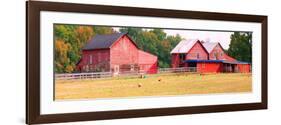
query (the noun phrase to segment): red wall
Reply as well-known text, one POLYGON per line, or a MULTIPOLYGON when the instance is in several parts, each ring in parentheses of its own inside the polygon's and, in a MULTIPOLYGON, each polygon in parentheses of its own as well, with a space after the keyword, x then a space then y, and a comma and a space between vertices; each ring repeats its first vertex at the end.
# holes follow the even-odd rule
POLYGON ((171 63, 171 67, 173 68, 177 68, 178 67, 180 62, 179 55, 180 54, 172 54, 171 63))
MULTIPOLYGON (((207 50, 206 52, 202 44, 201 45, 199 41, 195 43, 193 47, 189 50, 190 51, 185 53, 187 53, 186 56, 186 60, 206 60, 208 59, 208 55, 207 50), (199 58, 197 58, 197 54, 199 53, 199 58)), ((171 67, 174 68, 179 67, 179 65, 181 62, 180 63, 180 58, 178 53, 174 53, 170 56, 172 56, 171 61, 171 67)), ((182 65, 186 67, 187 66, 186 64, 182 65)))
POLYGON ((157 60, 158 60, 157 56, 155 56, 149 53, 145 52, 141 50, 139 50, 139 56, 138 54, 139 60, 138 58, 139 62, 140 70, 142 70, 146 72, 147 73, 151 73, 149 74, 156 73, 157 73, 157 60))
POLYGON ((110 58, 109 54, 109 49, 99 49, 95 50, 87 50, 82 52, 82 57, 79 63, 77 69, 78 67, 78 71, 79 70, 85 71, 86 66, 88 66, 88 69, 91 71, 95 69, 95 68, 99 68, 100 67, 102 71, 109 71, 109 66, 110 68, 109 64, 110 58), (92 64, 90 64, 90 55, 92 55, 92 64))
POLYGON ((209 56, 210 61, 211 60, 221 60, 225 59, 225 55, 226 55, 224 51, 220 45, 218 43, 210 53, 209 56))
POLYGON ((250 67, 251 69, 250 64, 238 64, 238 68, 239 72, 243 73, 247 73, 251 72, 250 69, 251 71, 250 67))
POLYGON ((215 73, 222 72, 222 67, 223 69, 222 64, 223 63, 209 63, 201 62, 203 63, 199 62, 201 63, 197 63, 197 68, 198 72, 207 73, 215 73))
POLYGON ((127 36, 123 36, 123 37, 118 40, 118 41, 113 44, 110 50, 110 63, 111 69, 113 69, 115 65, 130 64, 137 64, 138 62, 138 49, 135 44, 133 44, 127 36))
POLYGON ((77 70, 84 72, 86 71, 85 68, 86 67, 92 71, 91 69, 98 67, 104 71, 114 71, 114 67, 119 67, 119 71, 121 71, 121 66, 123 66, 138 65, 140 69, 148 73, 157 73, 157 56, 155 56, 149 53, 139 50, 135 44, 125 35, 116 41, 110 48, 106 49, 89 50, 85 51, 82 52, 82 57, 80 61, 77 66, 77 70), (92 57, 92 64, 90 64, 90 54, 92 57))
POLYGON ((187 52, 186 59, 187 61, 187 59, 194 60, 207 60, 208 58, 208 54, 204 49, 202 45, 203 44, 201 44, 198 42, 196 42, 193 47, 188 51, 190 52, 187 52), (197 58, 197 54, 199 53, 199 58, 197 58))

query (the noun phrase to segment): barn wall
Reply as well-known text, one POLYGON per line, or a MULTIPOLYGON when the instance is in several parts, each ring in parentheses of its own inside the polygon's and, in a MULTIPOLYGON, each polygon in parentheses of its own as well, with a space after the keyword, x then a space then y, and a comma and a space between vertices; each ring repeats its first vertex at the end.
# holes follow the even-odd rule
POLYGON ((118 40, 118 41, 113 44, 110 50, 110 64, 112 70, 115 66, 125 65, 136 64, 138 63, 138 49, 130 40, 127 36, 123 36, 123 37, 118 40))
POLYGON ((251 72, 250 69, 250 67, 251 69, 250 64, 238 64, 238 69, 240 73, 247 73, 251 72))
POLYGON ((210 61, 211 60, 221 60, 225 59, 225 56, 226 54, 219 44, 218 43, 210 53, 209 56, 210 61))
POLYGON ((197 68, 198 66, 197 70, 200 72, 205 73, 217 73, 222 72, 222 67, 223 69, 222 64, 223 63, 211 63, 207 62, 209 63, 201 62, 203 63, 199 62, 201 63, 197 63, 197 68))
POLYGON ((100 49, 96 50, 84 50, 82 53, 82 60, 80 61, 78 65, 78 69, 82 70, 83 71, 101 71, 109 71, 109 67, 110 57, 109 49, 100 49), (92 56, 92 63, 90 60, 91 57, 89 56, 92 56))
POLYGON ((178 67, 180 62, 178 61, 180 61, 179 56, 179 54, 172 54, 171 57, 172 55, 171 62, 171 67, 173 68, 177 68, 178 67))
POLYGON ((194 45, 189 51, 186 56, 186 59, 195 60, 207 60, 208 58, 208 54, 204 49, 202 45, 198 42, 194 44, 194 45), (199 58, 197 58, 197 54, 199 54, 199 58))
POLYGON ((141 50, 139 50, 139 60, 138 58, 139 62, 140 70, 142 70, 146 72, 147 73, 154 74, 152 73, 157 73, 157 60, 158 60, 157 56, 155 56, 149 53, 145 52, 141 50))

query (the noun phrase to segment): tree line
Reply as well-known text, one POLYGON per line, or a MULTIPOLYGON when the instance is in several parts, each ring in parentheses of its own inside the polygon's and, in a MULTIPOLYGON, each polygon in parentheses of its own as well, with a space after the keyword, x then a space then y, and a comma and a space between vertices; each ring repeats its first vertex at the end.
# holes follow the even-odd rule
POLYGON ((158 58, 159 67, 169 67, 171 60, 170 52, 183 38, 178 34, 174 36, 166 34, 163 29, 154 29, 148 30, 141 28, 118 28, 117 32, 113 27, 93 26, 66 25, 59 24, 55 24, 54 27, 54 40, 55 50, 54 69, 56 73, 68 73, 75 72, 76 63, 79 61, 82 55, 82 49, 87 42, 97 34, 110 34, 118 32, 124 32, 128 33, 129 37, 131 37, 141 50, 143 50, 153 54, 157 56, 158 58))
MULTIPOLYGON (((138 46, 140 49, 153 54, 158 57, 158 66, 161 68, 165 68, 170 67, 171 59, 170 51, 184 38, 178 34, 176 35, 167 35, 163 29, 159 29, 157 28, 153 29, 149 29, 129 27, 121 27, 117 30, 112 27, 97 26, 58 24, 54 24, 54 43, 55 47, 54 62, 54 71, 57 73, 70 73, 75 72, 76 63, 81 59, 82 53, 82 49, 88 41, 98 34, 110 34, 118 32, 127 33, 138 46)), ((247 33, 236 32, 231 35, 231 42, 229 48, 226 52, 231 56, 241 61, 251 62, 252 50, 252 33, 247 33)))

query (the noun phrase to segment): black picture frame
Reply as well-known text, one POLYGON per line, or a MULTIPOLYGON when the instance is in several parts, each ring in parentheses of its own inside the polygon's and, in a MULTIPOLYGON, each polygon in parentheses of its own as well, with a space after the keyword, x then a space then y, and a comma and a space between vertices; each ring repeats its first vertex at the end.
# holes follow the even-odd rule
POLYGON ((267 49, 268 31, 267 16, 256 15, 234 14, 224 13, 204 12, 192 11, 172 10, 130 7, 110 6, 81 4, 67 3, 47 2, 31 1, 27 1, 26 4, 26 73, 26 124, 36 124, 47 123, 66 122, 81 121, 96 120, 111 119, 126 118, 139 117, 162 116, 170 115, 193 114, 214 112, 237 111, 248 110, 267 109, 268 101, 267 95, 268 91, 267 84, 267 49), (260 78, 262 83, 261 96, 262 98, 260 103, 232 104, 217 105, 184 107, 162 108, 127 110, 113 111, 91 112, 80 113, 54 114, 44 115, 40 114, 40 41, 40 11, 54 11, 65 12, 88 13, 110 14, 115 15, 145 16, 150 17, 163 17, 187 19, 197 19, 212 20, 227 21, 250 22, 262 23, 262 44, 261 58, 262 68, 262 77, 260 78))

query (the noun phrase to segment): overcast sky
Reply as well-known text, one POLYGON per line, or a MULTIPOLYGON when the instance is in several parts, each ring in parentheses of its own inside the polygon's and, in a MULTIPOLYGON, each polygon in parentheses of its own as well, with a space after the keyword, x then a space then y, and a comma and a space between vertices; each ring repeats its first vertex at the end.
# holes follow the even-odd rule
MULTIPOLYGON (((178 30, 164 29, 164 32, 168 34, 166 35, 174 35, 178 34, 182 37, 186 39, 197 39, 202 40, 208 42, 220 42, 220 43, 224 49, 228 49, 229 47, 230 41, 230 37, 233 32, 229 32, 215 31, 204 31, 186 30, 178 30)), ((118 31, 120 29, 118 28, 114 28, 114 30, 118 31)))

